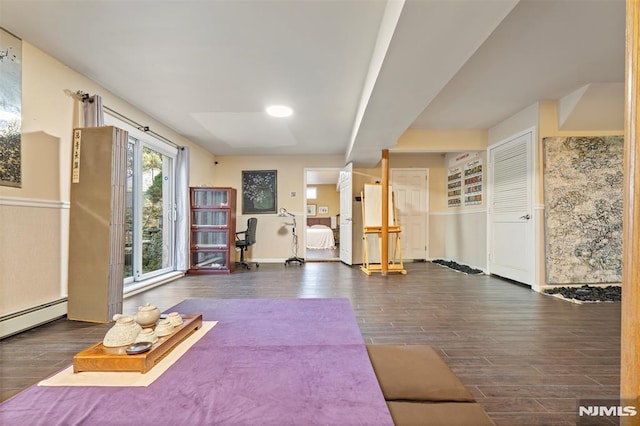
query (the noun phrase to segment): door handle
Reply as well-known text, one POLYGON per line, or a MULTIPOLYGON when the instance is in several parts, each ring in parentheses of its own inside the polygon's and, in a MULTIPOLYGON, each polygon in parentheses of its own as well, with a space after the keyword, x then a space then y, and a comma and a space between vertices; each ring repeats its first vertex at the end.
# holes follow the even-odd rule
POLYGON ((521 216, 520 219, 528 220, 532 217, 528 214, 521 216))

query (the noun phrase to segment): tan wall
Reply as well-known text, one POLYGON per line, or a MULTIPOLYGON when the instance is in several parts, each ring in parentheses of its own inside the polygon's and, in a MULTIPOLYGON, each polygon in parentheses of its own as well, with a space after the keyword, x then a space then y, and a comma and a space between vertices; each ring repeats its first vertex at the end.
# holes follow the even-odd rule
POLYGON ((63 267, 66 271, 66 254, 61 253, 62 237, 60 230, 64 223, 68 223, 68 209, 63 209, 59 204, 47 207, 43 204, 37 206, 33 205, 28 206, 20 205, 0 205, 0 316, 12 313, 60 299, 63 293, 61 279, 63 267))
MULTIPOLYGON (((430 214, 428 232, 429 257, 443 257, 446 235, 439 226, 438 216, 434 221, 432 214, 439 212, 446 211, 446 181, 445 154, 439 153, 402 153, 394 151, 389 154, 389 168, 429 168, 429 181, 428 185, 429 199, 429 210, 430 214)), ((354 194, 360 194, 365 184, 381 180, 381 170, 379 166, 374 168, 359 168, 354 170, 354 180, 353 184, 354 194)), ((354 262, 358 263, 362 262, 362 238, 361 203, 354 203, 353 244, 354 262)))
POLYGON ((22 188, 0 187, 0 255, 0 316, 22 310, 66 296, 70 182, 71 138, 73 128, 79 125, 80 103, 69 94, 78 90, 103 96, 104 105, 150 127, 155 131, 180 145, 189 146, 191 150, 191 182, 195 184, 212 182, 214 156, 151 118, 98 85, 23 40, 22 85, 22 188))
POLYGON ((487 130, 441 130, 433 129, 429 130, 413 129, 408 129, 398 140, 397 144, 392 149, 392 153, 411 152, 432 152, 437 153, 471 151, 478 151, 487 148, 487 130))
POLYGON ((327 218, 340 213, 340 193, 337 189, 337 184, 323 184, 319 185, 308 185, 308 187, 317 187, 317 196, 316 200, 308 199, 306 204, 315 204, 317 213, 315 217, 322 218, 327 218), (320 214, 320 206, 328 207, 328 213, 324 214, 320 214))
POLYGON ((237 230, 244 230, 248 217, 256 217, 258 221, 256 236, 257 243, 248 251, 247 258, 262 261, 280 261, 289 257, 292 253, 291 247, 292 241, 291 227, 292 217, 279 217, 275 214, 243 215, 241 185, 243 170, 277 170, 277 209, 284 208, 296 215, 299 239, 298 248, 298 255, 304 254, 304 216, 305 212, 304 195, 305 188, 304 179, 305 168, 341 168, 344 164, 344 156, 316 155, 310 156, 216 156, 218 163, 215 167, 214 186, 231 187, 238 189, 237 216, 237 230))

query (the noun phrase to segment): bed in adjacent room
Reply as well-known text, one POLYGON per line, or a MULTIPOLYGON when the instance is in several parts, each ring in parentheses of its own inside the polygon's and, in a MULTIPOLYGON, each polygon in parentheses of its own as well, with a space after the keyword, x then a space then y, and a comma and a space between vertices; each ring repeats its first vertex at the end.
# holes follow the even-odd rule
POLYGON ((307 249, 335 249, 335 241, 333 231, 330 227, 330 218, 313 218, 315 219, 307 218, 306 239, 306 245, 307 249))

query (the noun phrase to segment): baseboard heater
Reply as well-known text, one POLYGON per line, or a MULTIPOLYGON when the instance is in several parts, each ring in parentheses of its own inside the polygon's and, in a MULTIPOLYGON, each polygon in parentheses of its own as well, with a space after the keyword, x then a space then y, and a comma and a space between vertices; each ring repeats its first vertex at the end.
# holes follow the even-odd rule
POLYGON ((0 339, 7 337, 37 326, 67 315, 67 298, 63 298, 48 303, 32 307, 21 311, 6 315, 0 317, 0 339))

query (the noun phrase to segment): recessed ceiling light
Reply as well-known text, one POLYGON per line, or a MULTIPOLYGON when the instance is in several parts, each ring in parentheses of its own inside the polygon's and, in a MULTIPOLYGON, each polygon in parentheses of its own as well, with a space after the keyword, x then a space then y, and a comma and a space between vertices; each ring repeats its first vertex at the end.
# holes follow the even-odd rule
POLYGON ((284 105, 272 105, 266 108, 267 115, 268 114, 274 117, 279 117, 279 118, 292 116, 293 112, 292 108, 289 107, 284 105))

